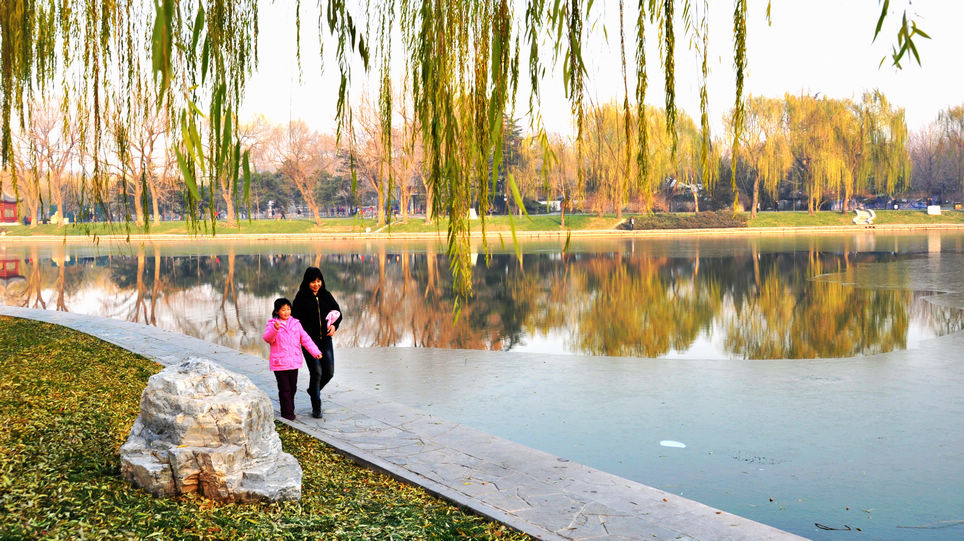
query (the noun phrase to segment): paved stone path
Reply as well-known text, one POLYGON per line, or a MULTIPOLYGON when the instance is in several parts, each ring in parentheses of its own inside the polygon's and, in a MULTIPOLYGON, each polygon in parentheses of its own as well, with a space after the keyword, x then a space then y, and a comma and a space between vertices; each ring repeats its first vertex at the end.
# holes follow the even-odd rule
MULTIPOLYGON (((621 539, 719 540, 724 539, 800 539, 804 538, 629 480, 579 464, 394 403, 331 382, 326 388, 325 420, 312 419, 303 402, 297 411, 298 419, 287 424, 319 439, 364 464, 421 487, 439 496, 540 539, 592 540, 621 539)), ((192 356, 209 358, 249 378, 270 396, 278 413, 276 383, 262 358, 169 331, 134 323, 70 313, 0 306, 0 315, 26 318, 62 325, 102 339, 168 366, 192 356)))

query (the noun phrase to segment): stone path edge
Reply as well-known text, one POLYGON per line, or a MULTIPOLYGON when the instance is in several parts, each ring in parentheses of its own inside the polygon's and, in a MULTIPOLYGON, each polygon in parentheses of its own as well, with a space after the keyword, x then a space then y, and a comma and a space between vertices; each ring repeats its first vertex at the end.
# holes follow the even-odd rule
MULTIPOLYGON (((278 420, 329 445, 361 465, 381 471, 397 479, 422 487, 432 494, 539 539, 556 540, 621 539, 801 539, 805 538, 666 492, 545 453, 519 444, 342 386, 332 383, 332 398, 325 402, 336 406, 325 411, 325 424, 306 423, 302 418, 290 422, 278 416, 277 398, 272 398, 278 420), (356 432, 364 432, 371 424, 387 429, 388 435, 378 435, 393 446, 404 447, 406 436, 414 450, 394 456, 361 447, 367 443, 363 436, 352 443, 352 423, 363 427, 356 432), (491 489, 484 489, 485 481, 468 488, 444 483, 445 477, 436 470, 463 467, 467 461, 479 461, 480 467, 470 479, 474 481, 488 478, 491 489), (501 509, 485 501, 509 501, 511 494, 498 494, 502 474, 511 486, 520 479, 529 483, 515 489, 515 496, 542 503, 517 512, 501 509), (416 425, 404 438, 397 435, 409 425, 416 425), (439 444, 445 437, 454 438, 455 445, 439 444), (350 428, 338 434, 339 424, 350 428), (469 495, 470 490, 479 490, 481 495, 469 495), (381 418, 366 417, 373 411, 381 418), (487 470, 499 470, 486 478, 487 470), (419 431, 418 425, 434 427, 419 431), (610 493, 591 489, 609 489, 610 493)), ((275 396, 273 379, 260 358, 182 334, 131 322, 71 313, 0 305, 0 315, 35 320, 67 327, 98 338, 167 366, 192 356, 210 358, 226 368, 248 377, 270 397, 275 396)))
POLYGON ((565 538, 545 529, 537 527, 531 523, 518 520, 515 516, 506 513, 478 501, 471 501, 459 493, 435 481, 408 471, 337 438, 324 434, 313 434, 305 430, 304 426, 297 421, 289 421, 278 416, 277 420, 295 429, 309 434, 330 446, 337 451, 360 465, 386 474, 400 481, 420 486, 432 495, 453 503, 485 518, 508 525, 514 529, 540 539, 551 540, 564 540, 565 538))

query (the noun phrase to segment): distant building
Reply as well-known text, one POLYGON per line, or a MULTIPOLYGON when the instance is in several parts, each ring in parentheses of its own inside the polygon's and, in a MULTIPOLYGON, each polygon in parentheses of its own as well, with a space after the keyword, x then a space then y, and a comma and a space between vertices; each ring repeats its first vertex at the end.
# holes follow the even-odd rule
POLYGON ((19 220, 17 208, 17 199, 4 193, 0 194, 0 224, 5 224, 14 225, 19 223, 19 220))

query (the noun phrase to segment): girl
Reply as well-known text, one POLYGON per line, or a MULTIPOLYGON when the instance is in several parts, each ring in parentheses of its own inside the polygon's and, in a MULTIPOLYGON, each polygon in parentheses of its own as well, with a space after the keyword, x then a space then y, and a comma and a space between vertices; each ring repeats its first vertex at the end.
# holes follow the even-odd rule
POLYGON ((319 360, 310 355, 310 349, 304 348, 302 352, 310 373, 309 385, 307 391, 311 399, 312 417, 322 418, 320 391, 333 378, 334 366, 332 336, 336 331, 342 320, 340 307, 331 294, 325 287, 323 276, 318 267, 308 267, 295 297, 292 310, 294 317, 301 321, 305 330, 315 344, 324 353, 319 360))
POLYGON ((278 298, 274 303, 273 317, 267 323, 263 338, 270 345, 269 368, 274 372, 278 385, 281 416, 289 420, 295 420, 294 407, 294 396, 297 385, 298 370, 302 363, 301 347, 305 348, 314 359, 321 357, 321 352, 315 345, 298 320, 291 316, 291 303, 285 298, 278 298))

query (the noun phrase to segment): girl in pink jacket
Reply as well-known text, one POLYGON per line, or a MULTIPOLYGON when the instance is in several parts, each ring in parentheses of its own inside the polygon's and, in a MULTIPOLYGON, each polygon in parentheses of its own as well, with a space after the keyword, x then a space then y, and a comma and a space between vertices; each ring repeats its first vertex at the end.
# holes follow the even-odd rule
POLYGON ((322 354, 297 319, 291 317, 291 304, 286 298, 279 298, 274 303, 273 317, 267 323, 263 338, 270 345, 269 366, 276 378, 279 392, 279 400, 282 418, 295 421, 294 406, 294 396, 297 387, 298 371, 303 362, 302 346, 314 357, 320 358, 322 354))

